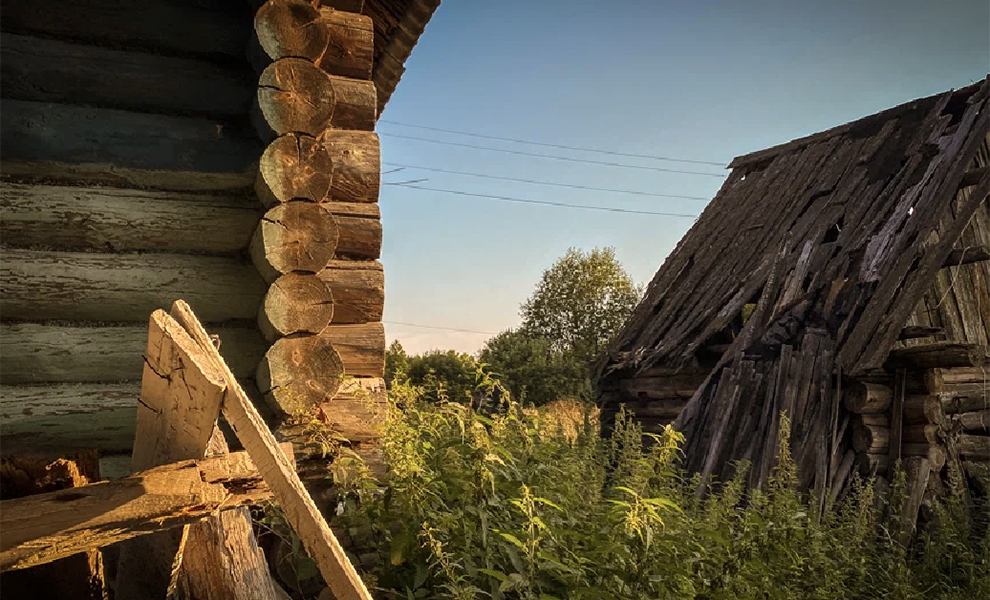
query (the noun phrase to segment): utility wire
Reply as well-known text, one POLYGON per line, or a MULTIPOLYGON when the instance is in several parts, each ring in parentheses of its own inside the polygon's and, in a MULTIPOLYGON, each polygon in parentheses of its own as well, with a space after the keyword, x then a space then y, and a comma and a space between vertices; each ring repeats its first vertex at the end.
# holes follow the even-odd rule
POLYGON ((389 172, 396 172, 402 169, 410 169, 488 179, 567 188, 634 195, 650 197, 682 199, 706 201, 710 198, 690 196, 652 193, 640 191, 603 188, 573 184, 499 176, 478 173, 466 172, 419 166, 394 163, 382 163, 386 166, 398 168, 389 172))
POLYGON ((462 191, 427 187, 415 185, 398 185, 397 187, 442 193, 470 197, 501 201, 522 203, 591 210, 622 213, 673 217, 694 219, 699 215, 625 209, 613 207, 608 207, 584 205, 556 202, 517 198, 513 197, 471 193, 462 191))
POLYGON ((695 175, 721 178, 725 178, 724 174, 690 171, 638 165, 601 161, 527 152, 476 145, 396 134, 383 133, 377 135, 394 138, 410 140, 482 150, 498 152, 509 154, 571 162, 651 171, 695 175))
POLYGON ((498 333, 464 329, 453 328, 409 323, 402 322, 382 321, 386 324, 403 326, 448 331, 477 334, 490 335, 498 335, 498 333))
POLYGON ((406 127, 464 136, 538 146, 576 151, 596 153, 614 156, 662 161, 675 162, 725 167, 726 163, 720 162, 706 161, 629 153, 598 149, 578 147, 559 144, 548 143, 467 132, 420 125, 411 124, 381 119, 377 122, 406 127))

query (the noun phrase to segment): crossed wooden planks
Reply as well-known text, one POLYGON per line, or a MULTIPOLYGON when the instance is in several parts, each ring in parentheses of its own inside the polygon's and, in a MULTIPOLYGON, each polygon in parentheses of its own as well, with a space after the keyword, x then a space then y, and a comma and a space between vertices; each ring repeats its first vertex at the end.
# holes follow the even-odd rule
MULTIPOLYGON (((287 520, 299 536, 307 552, 316 563, 334 595, 340 600, 371 600, 371 596, 298 477, 292 462, 281 448, 188 305, 181 300, 174 303, 170 315, 160 310, 152 314, 133 459, 133 470, 142 471, 225 451, 225 445, 215 423, 221 411, 241 442, 255 469, 285 513, 287 520)), ((184 562, 200 562, 210 550, 205 545, 193 547, 179 542, 190 539, 187 530, 180 536, 152 536, 128 540, 122 548, 118 585, 132 580, 137 588, 146 574, 139 564, 152 562, 169 573, 172 586, 184 562)), ((46 543, 35 535, 32 539, 18 540, 17 548, 46 543)), ((194 519, 164 521, 161 526, 185 524, 194 519)), ((129 479, 131 487, 148 475, 146 471, 129 479)), ((248 552, 242 559, 249 562, 261 554, 248 552)), ((236 534, 247 535, 251 531, 242 529, 236 534)))

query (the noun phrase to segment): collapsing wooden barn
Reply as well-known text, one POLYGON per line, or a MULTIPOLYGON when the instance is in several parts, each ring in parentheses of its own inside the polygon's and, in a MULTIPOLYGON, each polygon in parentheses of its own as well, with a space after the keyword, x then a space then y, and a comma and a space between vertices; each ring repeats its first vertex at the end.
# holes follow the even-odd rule
POLYGON ((887 477, 893 461, 904 460, 915 500, 939 488, 947 460, 972 472, 985 471, 990 457, 990 400, 988 396, 990 325, 990 219, 988 162, 990 80, 916 101, 814 135, 735 159, 725 184, 660 269, 599 370, 600 401, 607 428, 623 403, 653 432, 672 422, 685 435, 685 466, 710 481, 731 477, 736 460, 750 461, 749 485, 765 484, 776 458, 780 413, 786 413, 792 424, 790 441, 803 488, 813 490, 821 500, 843 496, 855 471, 887 477))
POLYGON ((217 336, 235 374, 273 416, 298 413, 336 397, 333 413, 345 422, 356 409, 340 389, 344 375, 359 378, 351 387, 381 388, 384 365, 382 234, 379 209, 380 151, 374 124, 404 71, 403 65, 440 0, 270 0, 154 0, 150 2, 2 0, 2 74, 2 153, 0 301, 0 416, 4 453, 56 453, 95 449, 106 455, 131 452, 150 313, 184 298, 217 336))

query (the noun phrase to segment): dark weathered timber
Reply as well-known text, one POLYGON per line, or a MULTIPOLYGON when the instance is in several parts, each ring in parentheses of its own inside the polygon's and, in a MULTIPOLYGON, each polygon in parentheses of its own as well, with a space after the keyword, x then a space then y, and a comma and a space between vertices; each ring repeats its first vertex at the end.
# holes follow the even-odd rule
POLYGON ((256 137, 250 132, 222 122, 196 118, 136 113, 118 110, 10 100, 0 102, 0 150, 4 156, 3 173, 15 175, 35 175, 56 178, 99 181, 124 185, 172 189, 198 189, 247 188, 253 183, 262 147, 256 137))
POLYGON ((945 332, 942 328, 937 327, 915 326, 907 326, 902 329, 898 339, 903 340, 915 339, 935 336, 945 332))
POLYGON ((959 436, 956 442, 956 447, 961 457, 967 460, 978 461, 990 461, 990 437, 983 435, 964 434, 959 436))
POLYGON ((255 89, 255 76, 244 67, 219 65, 202 60, 162 56, 143 52, 131 52, 5 33, 0 42, 0 73, 3 77, 5 98, 44 102, 85 105, 136 111, 228 117, 248 115, 255 89))
POLYGON ((888 360, 888 365, 918 368, 922 369, 964 367, 977 367, 988 363, 988 350, 984 345, 950 342, 937 342, 929 344, 891 350, 888 360))
POLYGON ((221 322, 234 319, 255 319, 267 287, 251 263, 234 258, 170 254, 108 254, 5 250, 0 261, 0 310, 6 319, 39 320, 51 319, 108 322, 145 322, 152 311, 182 297, 194 306, 205 322, 221 322))
POLYGON ((187 0, 164 0, 153 2, 123 4, 118 0, 75 0, 68 2, 53 0, 1 0, 0 10, 3 14, 3 32, 24 33, 111 47, 141 49, 151 52, 174 55, 202 55, 225 60, 242 60, 245 46, 251 30, 251 13, 244 3, 211 0, 191 3, 187 0))
MULTIPOLYGON (((888 454, 889 462, 887 476, 892 481, 895 474, 894 469, 901 457, 901 445, 906 440, 904 418, 904 402, 906 391, 906 382, 907 374, 906 369, 901 368, 896 371, 894 377, 894 384, 890 414, 890 432, 888 454)), ((911 439, 910 442, 927 441, 911 439)))
POLYGON ((961 188, 973 186, 979 183, 987 174, 988 170, 988 166, 983 166, 966 171, 963 176, 960 185, 961 188))
POLYGON ((952 250, 947 257, 943 264, 943 268, 957 267, 963 265, 990 260, 990 248, 983 246, 974 246, 976 247, 959 248, 952 250))

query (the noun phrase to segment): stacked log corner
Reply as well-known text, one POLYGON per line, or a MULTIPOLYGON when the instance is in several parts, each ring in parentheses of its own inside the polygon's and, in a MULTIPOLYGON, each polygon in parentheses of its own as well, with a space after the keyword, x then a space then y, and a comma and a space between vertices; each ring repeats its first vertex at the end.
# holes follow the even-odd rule
POLYGON ((266 146, 260 161, 254 192, 266 210, 249 245, 252 261, 269 287, 258 313, 258 325, 269 346, 254 375, 260 392, 284 421, 305 420, 324 410, 331 423, 351 422, 351 402, 335 402, 348 375, 379 382, 384 373, 384 331, 380 322, 384 300, 383 272, 380 264, 381 228, 377 203, 380 185, 380 149, 375 127, 377 106, 375 85, 371 81, 374 35, 371 18, 344 11, 317 8, 304 0, 268 0, 255 12, 254 35, 248 50, 249 60, 260 74, 251 122, 266 146))

